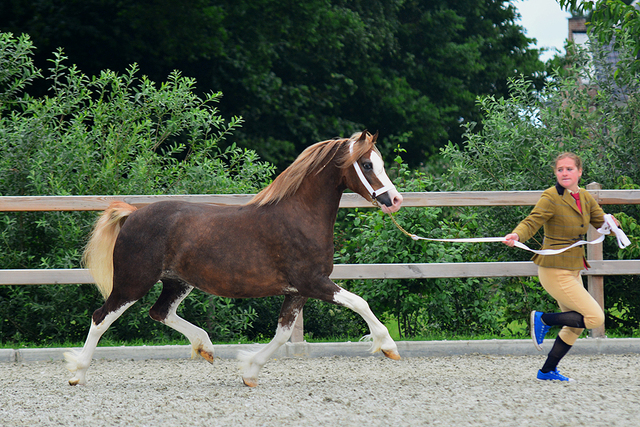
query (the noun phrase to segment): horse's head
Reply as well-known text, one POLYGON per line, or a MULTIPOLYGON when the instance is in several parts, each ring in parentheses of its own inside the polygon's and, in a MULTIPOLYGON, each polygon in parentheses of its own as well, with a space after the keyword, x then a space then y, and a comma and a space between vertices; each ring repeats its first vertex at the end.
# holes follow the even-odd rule
POLYGON ((348 168, 345 176, 347 187, 371 201, 376 200, 381 204, 381 209, 387 213, 399 211, 403 198, 386 174, 382 157, 376 148, 375 144, 378 134, 372 135, 365 131, 359 135, 355 133, 347 143, 350 151, 349 160, 353 167, 348 168))

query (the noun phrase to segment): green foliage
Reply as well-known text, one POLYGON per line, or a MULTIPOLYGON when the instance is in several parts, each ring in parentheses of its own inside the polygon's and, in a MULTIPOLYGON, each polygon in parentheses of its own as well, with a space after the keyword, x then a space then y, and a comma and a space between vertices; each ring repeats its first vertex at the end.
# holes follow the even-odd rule
POLYGON ((553 126, 540 126, 542 102, 533 91, 533 84, 522 78, 509 80, 510 96, 497 98, 493 96, 480 97, 477 102, 484 116, 482 129, 477 133, 474 122, 465 126, 465 139, 464 150, 450 143, 442 150, 442 154, 449 163, 450 167, 447 176, 452 188, 463 188, 470 191, 487 190, 531 190, 549 186, 553 175, 549 162, 551 150, 557 150, 558 144, 549 145, 549 141, 555 141, 555 135, 547 138, 547 132, 555 132, 553 126))
POLYGON ((230 2, 224 24, 232 35, 222 65, 227 75, 238 76, 232 80, 217 76, 222 85, 237 85, 242 96, 224 101, 227 106, 241 112, 249 121, 239 136, 268 159, 282 167, 281 156, 298 152, 311 142, 365 128, 382 130, 391 143, 381 140, 380 146, 385 154, 389 154, 394 145, 394 139, 407 132, 411 135, 405 148, 410 152, 407 158, 414 166, 421 164, 449 139, 460 141, 459 122, 478 119, 474 98, 482 93, 505 93, 504 80, 516 70, 531 76, 543 68, 536 51, 527 49, 528 39, 514 23, 515 8, 505 2, 466 1, 462 2, 428 1, 406 2, 368 1, 308 1, 295 6, 265 0, 260 2, 261 15, 249 15, 257 6, 252 2, 230 2), (293 141, 288 146, 280 141, 293 141))
MULTIPOLYGON (((607 309, 607 316, 606 321, 607 327, 614 329, 629 336, 640 328, 640 292, 638 276, 608 276, 605 280, 605 301, 607 309)), ((619 212, 614 215, 619 220, 621 229, 625 232, 632 243, 624 249, 620 249, 610 241, 607 246, 611 253, 617 253, 617 259, 640 260, 640 226, 638 222, 639 215, 631 216, 623 212, 619 212)))
POLYGON ((510 94, 509 98, 479 97, 478 104, 484 115, 482 130, 476 132, 473 124, 466 127, 464 151, 451 143, 441 152, 451 166, 447 178, 456 188, 504 190, 531 190, 545 188, 555 183, 552 163, 558 153, 571 150, 580 154, 585 165, 582 182, 599 182, 606 188, 616 188, 618 177, 626 176, 630 180, 638 181, 640 158, 634 145, 640 136, 640 128, 637 123, 640 106, 637 94, 640 90, 640 81, 629 77, 623 89, 612 79, 613 71, 601 51, 595 53, 596 68, 586 68, 586 51, 578 51, 571 68, 555 75, 557 80, 548 82, 543 91, 535 91, 531 82, 522 77, 509 80, 510 94), (598 81, 597 87, 583 82, 598 81))
MULTIPOLYGON (((305 338, 321 339, 329 337, 360 337, 368 333, 368 327, 362 318, 356 313, 349 309, 317 300, 310 299, 305 305, 303 313, 305 338)), ((253 341, 270 340, 275 332, 277 325, 278 316, 284 297, 279 296, 260 299, 260 304, 256 304, 254 300, 238 300, 237 303, 242 307, 253 307, 257 314, 252 323, 251 329, 247 331, 246 335, 248 339, 253 341)))
POLYGON ((26 101, 22 93, 29 84, 35 79, 41 76, 40 72, 34 65, 31 56, 33 55, 34 47, 27 35, 23 35, 14 41, 12 34, 0 32, 0 112, 5 109, 26 101))
MULTIPOLYGON (((589 55, 576 47, 567 62, 572 66, 555 74, 555 80, 548 82, 542 91, 536 91, 525 78, 511 79, 509 98, 481 97, 478 102, 485 116, 482 130, 476 133, 470 125, 465 134, 466 141, 463 149, 450 144, 441 152, 451 169, 441 182, 441 188, 453 190, 542 190, 555 184, 551 163, 559 152, 572 151, 580 155, 584 163, 582 183, 598 182, 605 188, 636 188, 640 178, 640 159, 639 155, 640 127, 637 119, 640 115, 640 81, 632 70, 615 69, 607 59, 608 51, 593 47, 589 55)), ((640 295, 637 291, 639 276, 608 276, 606 280, 605 303, 607 314, 607 327, 617 328, 626 333, 640 326, 640 295)), ((532 306, 548 306, 550 302, 529 280, 511 279, 502 283, 506 322, 517 321, 532 306)), ((492 207, 483 212, 473 209, 479 216, 478 235, 499 236, 509 233, 531 208, 506 208, 492 207)), ((639 230, 637 226, 638 206, 619 206, 620 212, 613 212, 634 244, 624 250, 619 250, 612 239, 607 239, 604 249, 605 258, 637 259, 639 230)), ((521 260, 529 258, 527 253, 502 246, 493 253, 494 259, 521 260)), ((627 50, 618 52, 623 59, 630 54, 627 50)), ((534 239, 541 243, 542 235, 540 231, 534 239)))
MULTIPOLYGON (((157 85, 145 77, 139 78, 135 64, 122 75, 105 70, 91 79, 74 67, 66 67, 63 52, 56 53, 47 77, 51 85, 50 96, 32 99, 23 95, 24 87, 41 74, 31 60, 32 45, 28 37, 13 38, 10 34, 1 34, 0 62, 20 65, 3 74, 0 91, 3 101, 0 119, 0 134, 2 138, 0 168, 0 195, 50 195, 255 193, 265 184, 274 171, 271 166, 259 161, 255 152, 230 145, 224 149, 219 148, 220 142, 238 129, 242 120, 235 118, 226 124, 215 107, 221 95, 217 93, 201 97, 194 95, 195 81, 172 72, 167 82, 157 85)), ((80 342, 84 340, 91 313, 103 303, 93 285, 0 287, 0 342, 28 342, 38 345, 54 342, 80 342)), ((96 217, 96 213, 76 212, 26 212, 0 214, 0 261, 4 268, 79 268, 83 245, 96 217)), ((270 338, 275 330, 282 298, 232 300, 206 295, 196 290, 181 305, 179 314, 208 331, 215 342, 270 338)), ((162 288, 158 285, 122 316, 103 337, 112 342, 161 342, 183 338, 179 333, 150 319, 147 312, 158 297, 162 288)), ((311 300, 306 306, 305 332, 309 337, 357 336, 366 332, 366 323, 349 309, 311 300)))
POLYGON ((186 2, 171 0, 153 2, 105 0, 86 0, 72 4, 58 0, 4 0, 0 5, 0 30, 29 34, 42 51, 36 56, 41 67, 50 51, 62 46, 73 62, 92 75, 106 68, 123 73, 131 62, 139 62, 142 72, 158 82, 176 68, 197 79, 203 92, 222 89, 227 96, 219 104, 224 117, 240 113, 246 120, 245 126, 234 133, 238 145, 256 150, 262 158, 285 168, 302 149, 314 142, 367 129, 384 134, 379 146, 388 155, 400 135, 410 131, 407 160, 416 166, 422 164, 449 140, 461 142, 460 122, 481 121, 474 99, 480 94, 506 95, 506 78, 520 73, 540 79, 544 74, 542 63, 517 21, 517 8, 508 1, 463 0, 454 2, 441 0, 396 1, 378 0, 307 0, 303 2, 285 2, 274 0, 198 0, 186 2))
MULTIPOLYGON (((258 160, 256 153, 231 144, 225 149, 219 148, 220 143, 239 127, 242 120, 236 117, 225 123, 216 107, 221 93, 213 93, 200 97, 195 94, 195 80, 173 72, 165 83, 157 85, 145 77, 137 77, 138 69, 134 64, 123 75, 108 70, 90 78, 74 66, 65 65, 65 57, 60 50, 54 56, 46 78, 50 85, 49 95, 32 99, 23 94, 24 87, 42 74, 29 59, 33 48, 27 36, 16 39, 2 32, 0 39, 0 64, 18 64, 3 70, 0 81, 0 195, 51 195, 252 193, 261 188, 273 174, 273 167, 258 160)), ((80 340, 86 331, 92 311, 102 304, 94 286, 0 287, 0 338, 2 342, 27 340, 33 342, 80 340)), ((83 245, 96 217, 94 212, 18 212, 0 214, 0 264, 5 268, 79 268, 83 245)), ((245 336, 256 316, 256 309, 194 291, 181 309, 192 320, 211 331, 213 340, 245 336)), ((131 308, 109 331, 109 337, 118 340, 131 338, 160 339, 178 334, 150 320, 146 312, 160 292, 156 289, 139 304, 131 308)))
MULTIPOLYGON (((423 336, 439 333, 457 334, 462 333, 474 335, 488 333, 499 334, 503 328, 499 321, 501 307, 496 303, 499 296, 495 291, 495 281, 473 278, 454 279, 415 279, 405 280, 387 279, 347 281, 344 286, 367 300, 373 311, 385 319, 396 319, 401 337, 423 336)), ((396 228, 388 216, 377 210, 356 210, 347 214, 341 225, 349 228, 352 232, 339 234, 342 238, 336 254, 338 263, 442 263, 487 261, 485 254, 471 251, 466 245, 411 240, 396 228)), ((475 234, 478 226, 476 217, 459 212, 437 208, 404 208, 394 215, 402 226, 421 236, 438 238, 469 237, 475 234)), ((403 191, 427 191, 432 183, 426 175, 409 171, 397 156, 396 184, 403 191)))
POLYGON ((619 59, 617 65, 619 69, 626 69, 631 72, 637 74, 640 70, 640 10, 633 0, 557 0, 562 7, 590 17, 588 21, 590 34, 596 37, 600 45, 609 45, 616 51, 629 51, 631 55, 619 59))

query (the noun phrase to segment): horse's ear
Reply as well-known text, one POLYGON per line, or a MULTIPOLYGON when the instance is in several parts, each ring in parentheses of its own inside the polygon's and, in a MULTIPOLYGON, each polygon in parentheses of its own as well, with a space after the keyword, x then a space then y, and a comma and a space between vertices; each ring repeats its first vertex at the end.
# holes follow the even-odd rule
POLYGON ((372 143, 375 144, 377 140, 379 133, 377 130, 376 132, 372 137, 372 143))
POLYGON ((367 135, 368 135, 368 131, 366 130, 367 129, 363 130, 359 139, 358 138, 358 142, 362 142, 366 141, 367 135))

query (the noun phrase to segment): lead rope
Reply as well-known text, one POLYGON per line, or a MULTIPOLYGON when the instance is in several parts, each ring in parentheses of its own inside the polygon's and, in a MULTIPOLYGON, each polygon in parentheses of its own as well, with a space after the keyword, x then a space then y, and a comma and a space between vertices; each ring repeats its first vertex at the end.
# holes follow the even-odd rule
MULTIPOLYGON (((629 245, 630 241, 622 230, 618 228, 611 214, 604 214, 605 223, 596 231, 601 235, 593 241, 581 240, 567 247, 560 249, 554 249, 534 250, 519 241, 515 241, 515 246, 533 253, 541 255, 556 255, 574 247, 589 244, 596 244, 602 242, 606 234, 615 233, 619 247, 623 249, 629 245)), ((504 237, 469 238, 447 239, 438 239, 422 237, 408 232, 397 222, 391 213, 387 212, 387 214, 395 225, 401 232, 415 241, 421 240, 443 242, 472 243, 504 242, 504 237)), ((378 202, 373 198, 373 205, 379 207, 378 202)))
MULTIPOLYGON (((397 221, 394 217, 390 212, 387 212, 387 214, 396 227, 404 234, 414 240, 418 240, 422 239, 426 240, 430 240, 431 239, 422 238, 405 230, 397 221)), ((380 206, 377 200, 376 199, 372 199, 372 203, 375 207, 380 208, 380 206)))

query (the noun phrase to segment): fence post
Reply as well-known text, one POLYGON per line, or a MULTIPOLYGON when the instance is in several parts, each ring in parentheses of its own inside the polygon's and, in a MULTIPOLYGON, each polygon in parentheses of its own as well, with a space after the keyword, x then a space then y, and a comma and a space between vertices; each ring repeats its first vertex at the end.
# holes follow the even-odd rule
MULTIPOLYGON (((590 275, 588 278, 588 291, 603 309, 604 310, 604 276, 594 276, 590 275)), ((601 243, 594 245, 587 245, 587 260, 603 260, 603 244, 601 243)), ((593 338, 602 338, 606 337, 604 324, 599 327, 590 330, 590 336, 593 338)), ((599 236, 598 235, 594 227, 590 225, 587 234, 587 240, 591 241, 599 236)), ((586 190, 601 190, 602 186, 598 183, 592 182, 586 186, 586 190)))
POLYGON ((296 320, 290 340, 292 343, 296 343, 303 342, 304 340, 303 317, 303 310, 302 308, 296 320))

